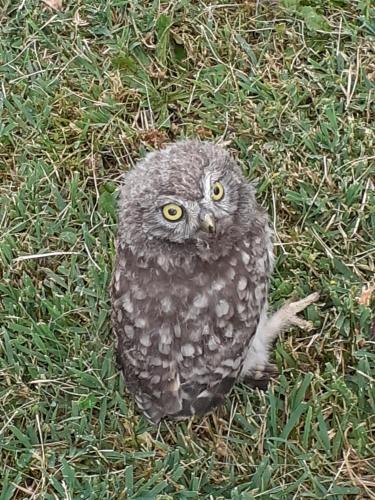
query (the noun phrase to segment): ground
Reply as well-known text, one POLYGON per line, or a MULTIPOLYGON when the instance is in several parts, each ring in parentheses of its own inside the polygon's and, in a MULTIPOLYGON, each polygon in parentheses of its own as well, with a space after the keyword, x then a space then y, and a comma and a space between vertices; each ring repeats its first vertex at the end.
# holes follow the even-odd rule
POLYGON ((375 498, 375 326, 370 309, 374 306, 375 156, 375 7, 371 0, 198 1, 54 0, 37 1, 2 0, 0 14, 0 500, 25 498, 50 499, 200 498, 225 499, 375 498), (116 190, 123 173, 148 151, 184 136, 220 141, 238 157, 250 180, 258 184, 258 199, 268 211, 275 231, 276 266, 270 297, 272 308, 319 290, 322 298, 303 314, 315 324, 312 332, 292 330, 277 344, 274 357, 282 375, 263 393, 238 385, 224 407, 213 416, 182 423, 164 422, 157 429, 138 415, 115 367, 109 319, 108 289, 114 253, 116 190))

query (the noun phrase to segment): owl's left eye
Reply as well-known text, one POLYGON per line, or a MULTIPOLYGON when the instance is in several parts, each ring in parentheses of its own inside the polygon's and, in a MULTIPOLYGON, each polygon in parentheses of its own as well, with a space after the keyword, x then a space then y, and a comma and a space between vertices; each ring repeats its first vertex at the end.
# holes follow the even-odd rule
POLYGON ((163 206, 162 211, 164 218, 169 221, 176 222, 182 218, 183 213, 182 209, 179 205, 171 203, 167 204, 167 205, 163 206))
POLYGON ((212 200, 215 201, 219 201, 223 198, 224 194, 224 189, 221 183, 220 182, 216 182, 213 184, 212 193, 212 200))

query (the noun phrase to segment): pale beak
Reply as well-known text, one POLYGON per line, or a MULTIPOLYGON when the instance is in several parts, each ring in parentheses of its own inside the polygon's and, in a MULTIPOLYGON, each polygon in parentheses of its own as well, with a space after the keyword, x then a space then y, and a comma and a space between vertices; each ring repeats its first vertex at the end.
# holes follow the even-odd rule
POLYGON ((201 221, 200 226, 201 230, 212 234, 216 232, 216 222, 214 217, 212 213, 208 212, 203 212, 200 219, 201 221))

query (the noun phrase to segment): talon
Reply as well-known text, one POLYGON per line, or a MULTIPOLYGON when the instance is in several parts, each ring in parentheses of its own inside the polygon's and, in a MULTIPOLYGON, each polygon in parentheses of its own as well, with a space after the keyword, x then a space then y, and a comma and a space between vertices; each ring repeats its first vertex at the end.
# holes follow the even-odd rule
POLYGON ((262 367, 255 367, 255 369, 250 371, 242 378, 241 382, 251 388, 258 388, 263 391, 266 390, 272 378, 277 378, 279 371, 276 365, 269 363, 262 367))
POLYGON ((305 326, 304 328, 308 331, 310 331, 314 329, 314 325, 313 322, 309 321, 307 321, 305 322, 305 326))
POLYGON ((319 292, 314 292, 305 298, 306 302, 307 300, 309 304, 316 302, 319 298, 320 296, 319 292))
POLYGON ((319 293, 315 292, 314 293, 298 301, 290 303, 283 307, 290 308, 296 313, 301 312, 307 307, 319 299, 319 293))
POLYGON ((307 331, 311 331, 314 327, 313 323, 310 321, 305 320, 297 316, 293 318, 291 318, 291 324, 307 331))

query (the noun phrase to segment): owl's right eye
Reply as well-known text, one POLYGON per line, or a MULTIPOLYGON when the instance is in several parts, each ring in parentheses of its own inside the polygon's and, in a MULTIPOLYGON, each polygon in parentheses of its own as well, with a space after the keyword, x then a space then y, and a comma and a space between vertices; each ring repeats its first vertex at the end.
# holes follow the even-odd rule
POLYGON ((179 205, 171 203, 164 206, 163 205, 162 211, 164 218, 169 221, 175 222, 179 221, 182 217, 183 213, 182 209, 179 205))

